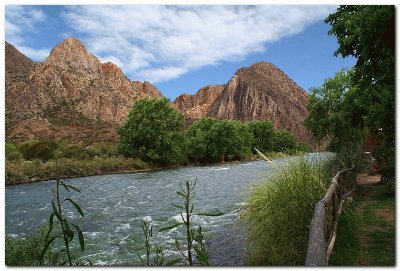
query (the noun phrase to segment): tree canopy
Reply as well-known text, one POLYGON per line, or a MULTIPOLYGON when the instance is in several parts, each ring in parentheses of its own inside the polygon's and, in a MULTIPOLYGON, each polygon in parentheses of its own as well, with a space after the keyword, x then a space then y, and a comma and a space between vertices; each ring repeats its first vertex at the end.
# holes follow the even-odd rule
POLYGON ((309 108, 310 114, 306 121, 306 125, 317 138, 330 137, 331 147, 349 149, 352 143, 356 144, 361 132, 364 131, 373 135, 380 140, 381 144, 374 154, 386 169, 386 174, 394 175, 395 135, 395 6, 367 5, 347 5, 339 7, 335 13, 331 14, 324 21, 332 26, 329 34, 337 37, 339 47, 334 54, 344 57, 353 56, 358 60, 352 70, 347 72, 339 72, 334 78, 326 80, 324 85, 313 90, 309 99, 309 108))
POLYGON ((134 105, 125 124, 119 130, 120 139, 119 146, 120 152, 127 156, 132 156, 140 158, 146 161, 151 161, 163 164, 170 164, 182 162, 186 159, 183 134, 184 118, 182 113, 175 110, 167 99, 163 98, 161 99, 145 99, 137 101, 134 105))
POLYGON ((331 14, 326 18, 325 22, 329 23, 332 27, 328 34, 337 36, 339 47, 334 55, 353 56, 357 58, 357 62, 354 68, 354 80, 357 90, 351 93, 351 97, 357 105, 353 108, 348 108, 353 120, 358 120, 357 125, 361 127, 367 126, 370 131, 376 134, 380 133, 386 138, 387 143, 394 142, 394 129, 395 121, 394 117, 395 103, 395 10, 394 6, 390 6, 370 5, 366 6, 360 5, 352 5, 348 6, 340 6, 335 13, 331 14))
POLYGON ((318 140, 331 140, 328 149, 335 152, 344 152, 353 153, 356 151, 363 134, 362 129, 352 123, 356 120, 352 119, 351 111, 352 107, 357 106, 356 100, 352 99, 352 94, 358 90, 353 81, 354 75, 354 68, 346 71, 342 70, 337 73, 334 78, 326 79, 323 85, 317 88, 313 88, 309 96, 309 102, 307 106, 309 113, 305 121, 306 126, 318 140))
POLYGON ((238 121, 228 120, 221 120, 205 117, 190 125, 186 131, 187 147, 188 155, 189 159, 200 162, 207 162, 218 161, 222 162, 226 160, 240 159, 251 152, 252 134, 249 132, 248 127, 238 121))
POLYGON ((247 124, 251 133, 252 133, 254 138, 252 146, 252 148, 253 152, 255 147, 256 148, 262 152, 269 151, 273 151, 274 147, 274 143, 273 139, 274 133, 274 127, 272 122, 267 120, 266 121, 260 120, 255 120, 247 122, 247 124))

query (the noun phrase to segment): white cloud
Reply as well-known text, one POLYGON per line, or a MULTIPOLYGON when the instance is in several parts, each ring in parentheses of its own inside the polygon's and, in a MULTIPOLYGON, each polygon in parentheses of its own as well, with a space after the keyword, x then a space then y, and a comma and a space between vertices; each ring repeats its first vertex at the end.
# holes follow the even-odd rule
POLYGON ((16 45, 14 44, 20 52, 32 59, 40 61, 44 59, 49 55, 50 49, 33 49, 33 48, 21 45, 16 45))
POLYGON ((45 58, 49 54, 50 50, 49 48, 43 49, 35 49, 31 47, 25 45, 25 36, 30 32, 38 31, 36 30, 37 25, 46 21, 46 16, 42 10, 37 8, 26 6, 7 5, 5 11, 5 28, 6 40, 14 45, 21 52, 29 57, 34 60, 41 60, 45 58))
POLYGON ((136 80, 146 80, 154 83, 175 78, 193 69, 207 65, 214 65, 224 61, 231 61, 241 59, 251 53, 263 51, 267 43, 276 41, 285 36, 301 32, 307 26, 323 18, 336 8, 331 6, 282 6, 272 5, 250 6, 193 6, 121 5, 119 6, 70 6, 62 15, 68 25, 81 36, 90 51, 103 58, 112 59, 119 64, 130 77, 136 80))
POLYGON ((138 74, 139 77, 146 81, 149 81, 153 83, 156 81, 154 79, 157 79, 158 82, 163 81, 170 80, 168 79, 176 78, 185 73, 188 72, 188 69, 181 67, 176 67, 172 66, 170 67, 166 67, 147 69, 141 70, 138 74), (153 80, 150 79, 154 78, 153 80))
MULTIPOLYGON (((146 80, 154 83, 176 78, 194 69, 208 65, 216 65, 224 61, 233 61, 242 59, 251 53, 264 51, 269 44, 286 36, 301 32, 309 25, 324 18, 337 8, 330 6, 315 6, 310 5, 292 6, 265 5, 251 6, 223 6, 219 5, 203 6, 119 5, 115 6, 107 5, 96 6, 90 5, 66 6, 61 16, 68 28, 68 33, 75 37, 81 38, 90 52, 99 57, 102 62, 110 61, 120 66, 129 77, 135 80, 146 80)), ((49 53, 50 49, 36 50, 28 46, 25 37, 31 31, 36 31, 40 23, 44 23, 51 14, 46 14, 38 7, 7 5, 6 10, 6 39, 31 58, 41 60, 49 53)))

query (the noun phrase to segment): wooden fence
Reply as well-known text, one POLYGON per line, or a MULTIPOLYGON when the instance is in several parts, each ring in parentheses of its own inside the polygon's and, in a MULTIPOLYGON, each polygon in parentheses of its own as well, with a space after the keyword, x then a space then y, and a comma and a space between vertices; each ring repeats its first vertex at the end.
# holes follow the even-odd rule
POLYGON ((356 189, 356 172, 355 167, 350 168, 339 171, 332 180, 332 182, 324 197, 316 204, 313 218, 311 222, 307 253, 305 264, 307 266, 327 266, 329 258, 333 248, 336 237, 336 230, 339 217, 342 210, 343 204, 346 200, 356 189))

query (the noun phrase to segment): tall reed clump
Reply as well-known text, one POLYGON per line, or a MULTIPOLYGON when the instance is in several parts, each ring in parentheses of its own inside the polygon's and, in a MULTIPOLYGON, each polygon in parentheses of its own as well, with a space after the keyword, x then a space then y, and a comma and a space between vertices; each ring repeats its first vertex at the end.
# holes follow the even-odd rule
POLYGON ((248 203, 241 216, 247 228, 246 249, 248 256, 247 265, 303 265, 305 260, 309 233, 309 227, 313 214, 315 205, 324 195, 332 177, 324 161, 308 161, 304 158, 299 158, 291 161, 286 165, 276 167, 272 175, 262 182, 251 187, 248 203))

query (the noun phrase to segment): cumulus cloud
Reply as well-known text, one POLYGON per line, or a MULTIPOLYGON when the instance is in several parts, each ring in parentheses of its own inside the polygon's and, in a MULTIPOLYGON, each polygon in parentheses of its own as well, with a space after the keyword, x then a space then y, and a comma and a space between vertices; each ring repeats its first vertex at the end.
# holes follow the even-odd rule
MULTIPOLYGON (((252 53, 264 51, 269 44, 284 37, 301 32, 309 25, 324 18, 336 8, 331 6, 284 6, 272 5, 238 6, 233 5, 225 6, 218 5, 178 6, 144 5, 83 5, 81 6, 65 6, 60 16, 67 28, 64 32, 81 39, 90 52, 99 57, 102 62, 110 61, 120 66, 129 77, 135 80, 148 81, 155 83, 176 78, 195 69, 208 65, 217 65, 223 61, 233 61, 240 60, 252 53)), ((36 50, 28 45, 29 32, 37 31, 41 23, 47 23, 47 19, 57 15, 47 14, 37 6, 17 6, 7 5, 5 25, 6 31, 6 40, 12 43, 23 53, 36 60, 42 60, 50 53, 50 48, 36 50)))
POLYGON ((35 49, 31 47, 25 45, 26 43, 25 37, 27 33, 37 31, 36 28, 38 24, 45 22, 47 17, 41 9, 34 7, 29 6, 25 6, 7 5, 5 11, 5 32, 6 40, 10 42, 24 54, 31 58, 35 60, 41 60, 49 54, 50 50, 49 48, 43 49, 35 49))
POLYGON ((191 70, 207 65, 215 65, 223 61, 230 61, 239 60, 251 53, 264 51, 267 44, 278 40, 283 37, 303 31, 305 27, 323 18, 336 8, 329 6, 280 6, 272 5, 250 6, 181 6, 130 5, 126 6, 70 6, 63 12, 62 17, 73 30, 79 33, 91 52, 103 58, 112 59, 132 78, 140 80, 146 80, 155 83, 175 78, 191 70))

